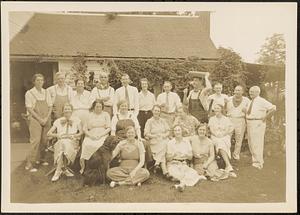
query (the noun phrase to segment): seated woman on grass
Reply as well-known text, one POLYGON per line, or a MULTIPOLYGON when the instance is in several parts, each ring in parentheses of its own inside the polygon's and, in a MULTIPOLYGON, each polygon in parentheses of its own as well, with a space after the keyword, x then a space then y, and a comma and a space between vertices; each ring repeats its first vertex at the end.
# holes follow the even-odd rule
POLYGON ((206 135, 207 135, 207 124, 204 123, 199 125, 197 129, 197 135, 192 136, 190 139, 193 152, 193 167, 203 179, 209 178, 210 180, 215 181, 219 181, 217 180, 228 178, 228 174, 226 174, 226 172, 219 169, 217 163, 215 159, 215 151, 213 143, 206 135))
POLYGON ((133 126, 129 126, 125 129, 125 133, 127 137, 126 139, 120 141, 113 152, 112 159, 119 155, 121 160, 119 167, 110 168, 107 172, 108 178, 112 180, 109 187, 114 187, 117 185, 134 185, 141 186, 141 183, 145 181, 149 178, 150 174, 147 169, 143 168, 145 161, 145 149, 143 144, 141 140, 136 139, 136 131, 133 126))
POLYGON ((170 175, 173 179, 173 181, 179 181, 180 183, 175 185, 176 189, 182 192, 185 188, 185 186, 194 186, 198 182, 201 177, 198 175, 197 171, 190 167, 189 167, 188 163, 192 160, 193 155, 192 152, 192 148, 189 139, 182 136, 182 129, 180 125, 175 125, 173 129, 174 134, 174 138, 169 141, 167 145, 167 151, 166 155, 167 163, 167 169, 170 175))
POLYGON ((66 103, 63 107, 63 116, 54 121, 53 125, 47 134, 48 137, 53 138, 57 138, 57 141, 54 146, 54 164, 57 165, 55 173, 51 181, 57 181, 61 175, 61 174, 65 174, 66 176, 71 177, 75 175, 67 168, 68 165, 73 163, 79 150, 79 140, 82 134, 81 122, 79 118, 72 116, 73 108, 70 103, 66 103))

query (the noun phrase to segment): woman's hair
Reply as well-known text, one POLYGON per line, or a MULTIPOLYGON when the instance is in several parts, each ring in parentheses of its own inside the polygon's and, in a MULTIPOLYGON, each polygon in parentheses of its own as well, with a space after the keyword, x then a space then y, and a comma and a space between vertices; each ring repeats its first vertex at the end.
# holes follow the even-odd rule
POLYGON ((126 103, 128 106, 128 102, 127 101, 123 99, 124 100, 120 100, 117 104, 117 105, 118 111, 121 105, 126 103))
POLYGON ((78 82, 81 81, 85 84, 85 83, 84 79, 80 78, 75 80, 75 84, 76 86, 78 82))
POLYGON ((129 126, 127 127, 126 127, 125 131, 126 135, 128 131, 132 129, 133 129, 135 133, 135 129, 134 126, 129 126))
POLYGON ((196 132, 198 135, 198 129, 204 127, 205 127, 206 131, 206 135, 208 131, 208 127, 207 123, 200 123, 198 127, 197 125, 196 132))
POLYGON ((161 111, 161 106, 157 104, 153 105, 152 112, 155 108, 159 108, 161 111))
POLYGON ((39 77, 40 77, 44 79, 44 76, 42 74, 38 73, 36 74, 34 74, 32 78, 32 82, 34 85, 35 80, 39 77))
POLYGON ((72 112, 73 110, 73 105, 70 103, 68 102, 64 104, 62 108, 63 113, 65 108, 66 107, 68 106, 71 107, 72 112))
POLYGON ((215 109, 215 106, 219 106, 221 109, 222 111, 224 107, 224 106, 220 104, 219 105, 218 103, 214 105, 214 107, 215 109))
POLYGON ((98 99, 96 99, 92 104, 91 109, 90 107, 90 112, 94 111, 96 104, 98 103, 102 105, 102 111, 104 108, 104 102, 102 100, 98 99))

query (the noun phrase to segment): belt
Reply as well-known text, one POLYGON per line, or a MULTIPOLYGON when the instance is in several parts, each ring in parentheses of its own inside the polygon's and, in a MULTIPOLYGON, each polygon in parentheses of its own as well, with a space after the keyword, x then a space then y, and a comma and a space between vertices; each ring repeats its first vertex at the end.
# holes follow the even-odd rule
POLYGON ((186 159, 182 160, 177 159, 173 159, 173 161, 186 162, 188 161, 186 159))
POLYGON ((146 112, 151 112, 153 110, 138 110, 141 112, 148 113, 146 112))
POLYGON ((243 116, 235 117, 229 116, 227 117, 232 118, 246 118, 243 116))
POLYGON ((171 114, 172 115, 176 113, 174 112, 172 112, 168 113, 170 112, 161 111, 162 113, 167 114, 171 114))
POLYGON ((260 118, 246 118, 246 120, 263 120, 260 118))
POLYGON ((104 105, 104 107, 111 107, 113 106, 108 105, 104 105))
POLYGON ((74 109, 74 111, 79 110, 90 110, 87 108, 76 108, 78 109, 74 109))
POLYGON ((130 108, 132 109, 128 109, 128 111, 134 111, 134 108, 130 108))

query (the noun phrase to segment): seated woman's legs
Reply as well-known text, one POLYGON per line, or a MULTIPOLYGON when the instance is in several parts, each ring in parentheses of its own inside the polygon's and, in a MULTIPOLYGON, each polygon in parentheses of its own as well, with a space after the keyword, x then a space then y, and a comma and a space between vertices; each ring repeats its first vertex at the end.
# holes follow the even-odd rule
POLYGON ((226 151, 225 151, 221 149, 219 149, 219 151, 225 163, 225 170, 231 170, 232 168, 229 158, 229 157, 226 151))

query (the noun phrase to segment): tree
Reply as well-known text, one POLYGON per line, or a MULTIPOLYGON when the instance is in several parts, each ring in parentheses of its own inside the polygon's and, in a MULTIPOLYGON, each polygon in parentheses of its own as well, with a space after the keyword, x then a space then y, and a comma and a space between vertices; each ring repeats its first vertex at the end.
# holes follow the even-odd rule
POLYGON ((238 54, 231 49, 228 49, 221 47, 218 50, 218 52, 219 58, 210 72, 211 74, 211 78, 213 82, 221 82, 223 85, 223 92, 227 94, 232 94, 234 89, 236 85, 241 85, 245 88, 246 84, 247 73, 241 58, 238 54))
POLYGON ((283 34, 278 34, 274 33, 271 37, 267 37, 265 42, 262 46, 260 50, 257 54, 259 54, 259 57, 256 62, 261 64, 272 65, 285 65, 286 51, 286 46, 283 34))

